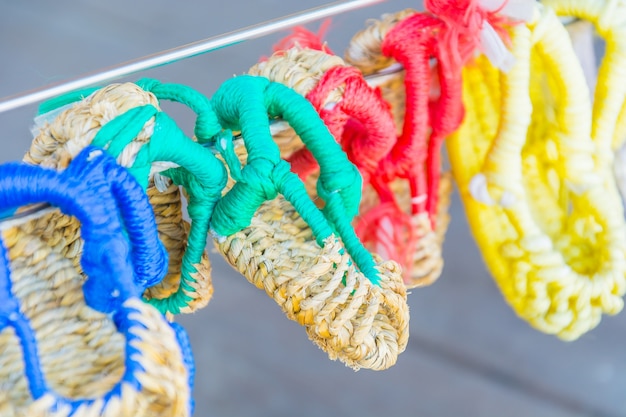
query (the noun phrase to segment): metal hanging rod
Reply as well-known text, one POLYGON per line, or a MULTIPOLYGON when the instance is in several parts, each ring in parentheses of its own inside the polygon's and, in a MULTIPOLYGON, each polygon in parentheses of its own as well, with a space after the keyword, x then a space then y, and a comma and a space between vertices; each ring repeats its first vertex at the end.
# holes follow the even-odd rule
POLYGON ((86 74, 73 79, 56 83, 15 95, 0 98, 0 113, 42 101, 68 92, 121 78, 142 71, 158 67, 222 48, 267 35, 275 32, 323 18, 383 2, 386 0, 353 0, 349 1, 338 1, 325 5, 250 26, 237 30, 136 59, 92 73, 86 74))

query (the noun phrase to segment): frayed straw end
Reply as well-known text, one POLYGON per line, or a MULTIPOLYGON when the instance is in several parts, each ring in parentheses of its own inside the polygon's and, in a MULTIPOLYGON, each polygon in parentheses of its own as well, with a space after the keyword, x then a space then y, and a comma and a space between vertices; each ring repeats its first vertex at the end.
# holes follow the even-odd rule
POLYGON ((331 19, 326 19, 321 25, 318 33, 315 33, 302 26, 295 27, 291 34, 282 39, 273 46, 273 52, 278 53, 283 52, 294 47, 306 48, 321 51, 330 54, 334 54, 323 39, 331 22, 331 19))

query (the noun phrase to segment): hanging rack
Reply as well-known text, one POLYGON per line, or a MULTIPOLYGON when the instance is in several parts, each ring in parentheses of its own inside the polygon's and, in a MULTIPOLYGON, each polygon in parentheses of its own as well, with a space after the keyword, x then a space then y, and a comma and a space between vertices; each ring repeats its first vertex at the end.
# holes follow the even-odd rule
POLYGON ((52 98, 72 91, 121 78, 142 71, 173 63, 184 59, 260 37, 295 26, 305 24, 320 19, 383 2, 387 0, 352 0, 350 1, 338 1, 290 15, 267 21, 230 32, 170 49, 123 63, 75 78, 14 95, 0 98, 0 113, 52 98))

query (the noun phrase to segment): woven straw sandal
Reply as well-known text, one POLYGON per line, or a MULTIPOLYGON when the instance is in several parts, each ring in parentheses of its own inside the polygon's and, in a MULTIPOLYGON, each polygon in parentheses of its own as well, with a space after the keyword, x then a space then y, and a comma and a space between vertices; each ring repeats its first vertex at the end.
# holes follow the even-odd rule
MULTIPOLYGON (((410 216, 401 209, 392 191, 377 172, 381 163, 387 158, 396 140, 396 128, 387 104, 376 90, 368 86, 359 70, 344 64, 341 58, 321 51, 297 46, 283 52, 278 52, 267 60, 256 65, 248 72, 253 75, 259 75, 292 88, 311 102, 330 131, 346 152, 350 161, 356 165, 363 178, 364 194, 372 197, 362 202, 355 224, 357 234, 369 250, 379 254, 385 259, 400 261, 403 267, 405 283, 408 289, 426 284, 421 270, 413 275, 413 264, 423 262, 422 249, 410 216), (379 225, 380 219, 393 219, 393 223, 379 225)), ((310 196, 316 199, 315 187, 319 167, 307 148, 298 149, 293 143, 303 144, 291 127, 273 134, 276 143, 285 145, 286 152, 281 149, 281 155, 288 158, 293 170, 305 183, 310 196)))
MULTIPOLYGON (((28 162, 56 168, 64 167, 82 149, 91 143, 104 147, 115 156, 121 165, 127 166, 147 191, 155 213, 160 237, 171 255, 168 274, 162 283, 147 290, 144 297, 161 311, 175 314, 192 312, 208 303, 213 292, 210 262, 205 250, 211 212, 227 180, 225 168, 209 151, 186 137, 171 118, 159 110, 158 99, 175 100, 189 105, 198 115, 195 135, 205 138, 213 136, 221 129, 211 109, 209 100, 188 87, 175 84, 162 84, 155 80, 145 79, 135 83, 114 84, 103 88, 74 93, 45 104, 38 132, 24 160, 28 162), (179 184, 188 194, 187 210, 191 219, 191 227, 182 217, 179 184)), ((66 242, 71 243, 78 238, 67 233, 66 242)), ((76 257, 76 251, 68 248, 68 255, 76 257)))
MULTIPOLYGON (((455 45, 447 40, 456 29, 457 21, 444 20, 429 13, 421 13, 408 9, 397 13, 384 15, 380 21, 371 21, 368 27, 355 35, 352 39, 345 55, 346 62, 358 68, 367 76, 383 73, 398 66, 402 69, 382 77, 375 83, 381 87, 383 96, 390 104, 399 130, 399 139, 382 171, 396 194, 403 197, 403 209, 412 216, 416 234, 421 237, 414 259, 411 278, 415 285, 429 285, 440 276, 443 267, 442 246, 449 220, 448 209, 452 187, 449 173, 440 173, 440 150, 443 139, 458 127, 463 117, 460 62, 455 62, 455 48, 465 47, 463 38, 455 45), (430 56, 437 58, 437 65, 431 68, 429 61, 430 56)), ((363 200, 378 204, 376 196, 366 195, 363 200)), ((467 56, 474 49, 466 48, 462 55, 467 56)))
POLYGON ((0 222, 0 411, 7 417, 70 416, 129 416, 187 416, 191 415, 190 386, 193 364, 184 334, 180 327, 172 327, 158 311, 140 300, 142 290, 163 278, 167 268, 167 254, 157 238, 156 226, 147 199, 140 186, 102 150, 90 147, 75 158, 66 170, 61 172, 19 163, 0 165, 0 207, 4 209, 36 203, 47 202, 80 221, 83 246, 79 269, 62 253, 63 243, 47 241, 37 230, 38 219, 49 217, 50 208, 35 210, 0 222))
POLYGON ((361 183, 358 172, 332 137, 309 102, 289 88, 261 77, 241 76, 224 82, 213 98, 212 103, 222 125, 227 129, 240 130, 246 151, 236 150, 229 130, 213 144, 227 163, 234 184, 217 204, 211 222, 212 232, 218 249, 230 264, 258 288, 262 289, 280 305, 288 318, 304 326, 310 339, 327 353, 331 359, 339 359, 352 368, 385 369, 395 364, 398 355, 405 349, 408 339, 408 307, 406 303, 406 290, 401 277, 401 268, 395 262, 375 260, 360 243, 349 223, 358 210, 361 183), (326 202, 322 213, 308 197, 303 184, 280 156, 279 150, 271 136, 268 115, 288 121, 316 158, 321 168, 316 192, 326 202))
POLYGON ((574 17, 592 22, 597 32, 606 42, 606 53, 600 65, 593 103, 592 138, 598 147, 597 152, 598 163, 608 167, 614 162, 615 174, 622 197, 626 199, 626 82, 626 15, 626 5, 623 1, 605 0, 551 0, 545 2, 546 7, 553 9, 557 15, 574 17))
POLYGON ((578 64, 566 30, 551 10, 537 5, 532 23, 511 28, 515 64, 508 74, 501 74, 483 60, 466 68, 464 76, 464 99, 467 111, 462 127, 448 139, 447 146, 453 170, 472 231, 488 267, 506 299, 518 315, 540 330, 566 340, 573 340, 598 325, 602 313, 615 314, 623 308, 626 238, 623 211, 614 185, 606 174, 606 168, 594 163, 594 145, 591 139, 591 104, 582 69, 578 64), (538 69, 557 94, 558 105, 532 101, 531 71, 538 69), (542 131, 548 136, 536 137, 542 130, 530 129, 533 115, 551 112, 558 129, 549 126, 542 131))

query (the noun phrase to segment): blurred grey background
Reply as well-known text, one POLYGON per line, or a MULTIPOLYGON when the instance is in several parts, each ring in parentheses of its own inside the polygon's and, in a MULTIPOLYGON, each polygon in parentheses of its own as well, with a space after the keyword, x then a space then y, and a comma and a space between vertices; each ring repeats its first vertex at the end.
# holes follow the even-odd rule
MULTIPOLYGON (((205 310, 180 320, 189 330, 197 363, 196 388, 196 416, 342 416, 505 417, 626 416, 626 314, 604 318, 600 327, 575 342, 567 343, 535 331, 517 317, 504 301, 485 268, 467 227, 461 204, 456 196, 451 209, 452 219, 445 246, 446 266, 442 278, 432 287, 416 290, 410 295, 411 319, 411 341, 394 368, 382 372, 354 371, 330 359, 310 343, 301 327, 287 320, 274 302, 234 272, 213 252, 215 297, 205 310)), ((179 1, 166 0, 98 1, 0 0, 0 96, 7 96, 214 35, 326 3, 322 0, 281 1, 277 0, 179 1)), ((243 73, 263 55, 268 55, 283 32, 128 77, 130 81, 145 76, 189 85, 210 96, 224 79, 243 73)), ((390 0, 379 5, 334 17, 327 38, 332 48, 339 54, 367 19, 408 7, 419 8, 420 1, 390 0)), ((37 106, 33 105, 0 114, 0 162, 21 158, 30 141, 29 128, 37 106)), ((189 111, 177 105, 165 106, 189 134, 194 119, 189 111)), ((319 22, 308 26, 317 30, 319 22)))

